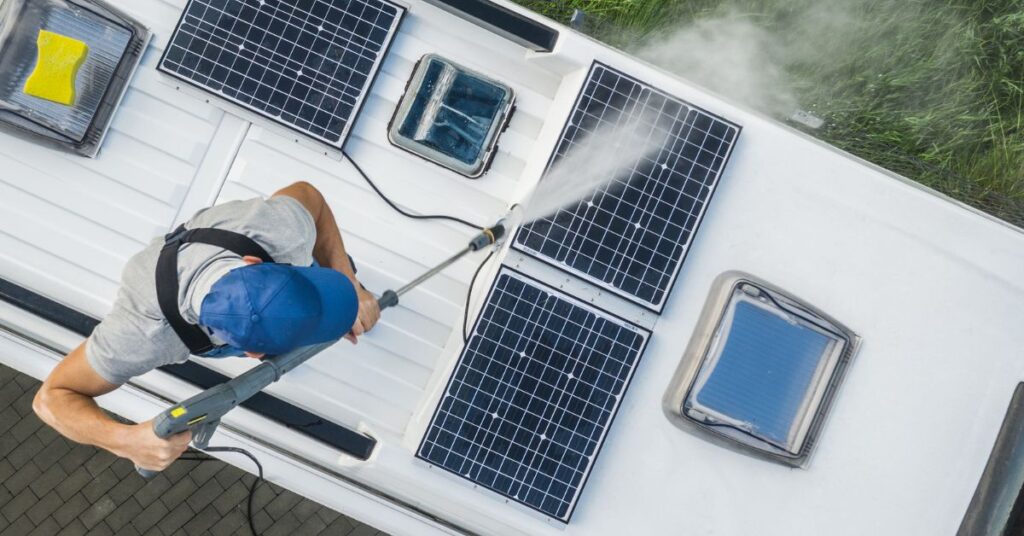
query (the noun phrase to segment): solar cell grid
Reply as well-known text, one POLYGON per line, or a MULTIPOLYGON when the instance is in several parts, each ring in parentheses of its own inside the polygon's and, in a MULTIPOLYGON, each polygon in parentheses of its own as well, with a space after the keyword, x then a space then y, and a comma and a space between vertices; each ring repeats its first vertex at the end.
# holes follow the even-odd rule
POLYGON ((472 335, 463 353, 418 452, 418 457, 564 522, 568 520, 646 342, 647 333, 505 268, 497 278, 472 335))
POLYGON ((630 135, 641 123, 652 147, 642 157, 619 168, 608 170, 609 184, 595 191, 590 198, 560 210, 552 216, 524 225, 515 239, 515 247, 591 281, 647 307, 660 311, 670 290, 738 134, 738 127, 624 74, 595 63, 557 146, 548 170, 598 132, 616 134, 636 143, 630 135))
POLYGON ((398 24, 402 9, 383 0, 190 0, 159 64, 162 70, 317 139, 340 146, 398 24))

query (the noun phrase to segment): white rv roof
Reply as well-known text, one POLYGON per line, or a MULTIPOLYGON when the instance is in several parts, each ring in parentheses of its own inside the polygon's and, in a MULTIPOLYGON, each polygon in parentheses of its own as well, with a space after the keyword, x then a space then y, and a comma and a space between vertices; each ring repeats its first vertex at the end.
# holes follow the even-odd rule
MULTIPOLYGON (((341 343, 269 388, 273 394, 339 423, 366 430, 380 441, 370 462, 357 463, 292 431, 265 425, 241 411, 235 426, 321 466, 471 532, 486 534, 865 534, 870 532, 935 534, 955 532, 977 484, 1013 389, 1023 378, 1024 233, 723 100, 564 28, 554 54, 537 54, 418 0, 410 0, 410 9, 347 145, 347 151, 394 200, 414 212, 451 214, 491 224, 538 181, 592 61, 604 62, 744 127, 696 240, 602 449, 570 524, 560 525, 416 460, 413 453, 459 351, 463 302, 476 260, 467 260, 409 294, 357 348, 341 343), (808 469, 790 469, 727 450, 674 427, 661 412, 661 400, 716 276, 731 269, 753 273, 816 305, 864 338, 808 469), (390 145, 386 128, 416 61, 425 53, 436 53, 513 86, 519 105, 490 173, 469 181, 390 145)), ((212 96, 187 90, 155 69, 185 0, 117 0, 113 3, 148 24, 156 32, 98 159, 85 161, 0 133, 0 276, 98 317, 106 313, 115 298, 121 266, 142 245, 208 204, 269 193, 297 179, 320 187, 331 204, 367 287, 381 290, 402 284, 463 246, 468 233, 455 225, 408 221, 388 209, 348 164, 329 151, 243 114, 212 96)), ((285 466, 268 476, 343 511, 346 507, 331 478, 303 479, 285 466)), ((177 400, 194 391, 158 371, 139 379, 138 384, 177 400)), ((241 359, 205 363, 231 375, 250 365, 241 359)), ((149 409, 118 408, 138 419, 153 416, 149 409)))

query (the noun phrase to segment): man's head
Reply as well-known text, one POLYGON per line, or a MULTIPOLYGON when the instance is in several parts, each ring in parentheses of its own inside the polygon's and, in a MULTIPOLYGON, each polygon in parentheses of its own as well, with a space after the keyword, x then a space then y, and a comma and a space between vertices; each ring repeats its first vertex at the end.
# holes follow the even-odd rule
POLYGON ((354 287, 345 275, 335 270, 317 267, 297 267, 279 264, 262 264, 258 258, 245 257, 245 265, 230 271, 216 282, 202 301, 199 322, 227 344, 253 354, 278 355, 299 347, 339 339, 353 327, 358 310, 358 301, 354 287))

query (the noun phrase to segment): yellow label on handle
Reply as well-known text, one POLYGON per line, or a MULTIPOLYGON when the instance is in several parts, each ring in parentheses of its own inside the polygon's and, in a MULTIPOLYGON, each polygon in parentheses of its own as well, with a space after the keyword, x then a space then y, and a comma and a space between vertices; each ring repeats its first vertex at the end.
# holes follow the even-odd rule
POLYGON ((183 407, 179 406, 180 407, 173 408, 170 413, 173 418, 178 418, 186 414, 187 414, 187 410, 183 407))

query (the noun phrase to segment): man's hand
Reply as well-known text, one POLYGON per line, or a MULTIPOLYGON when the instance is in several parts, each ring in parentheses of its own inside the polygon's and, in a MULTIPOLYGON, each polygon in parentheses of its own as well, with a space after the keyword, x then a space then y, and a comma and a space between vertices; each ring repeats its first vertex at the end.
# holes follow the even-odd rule
POLYGON ((367 291, 356 281, 354 281, 359 302, 359 308, 356 320, 350 332, 344 338, 357 345, 359 336, 372 329, 378 321, 380 317, 380 308, 376 297, 371 293, 367 291))
POLYGON ((137 467, 154 471, 161 471, 165 469, 185 452, 191 439, 191 431, 184 432, 166 439, 162 439, 156 436, 153 430, 153 422, 150 420, 136 425, 132 425, 125 435, 125 445, 115 453, 122 457, 130 459, 137 467))

